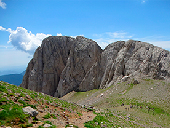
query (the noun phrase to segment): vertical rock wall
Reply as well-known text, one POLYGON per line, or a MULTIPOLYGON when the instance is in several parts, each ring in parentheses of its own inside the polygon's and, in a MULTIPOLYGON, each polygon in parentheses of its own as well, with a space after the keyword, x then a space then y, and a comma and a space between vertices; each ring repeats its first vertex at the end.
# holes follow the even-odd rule
POLYGON ((110 44, 103 50, 100 48, 96 42, 90 39, 80 36, 73 38, 65 36, 51 36, 44 39, 41 46, 35 52, 33 59, 29 63, 21 85, 19 86, 26 88, 37 91, 46 93, 53 96, 60 97, 72 91, 86 91, 97 88, 104 88, 108 87, 116 82, 121 82, 122 78, 126 76, 137 79, 145 78, 162 79, 169 80, 170 76, 170 52, 163 49, 144 42, 131 40, 127 41, 118 41, 114 43, 110 44))

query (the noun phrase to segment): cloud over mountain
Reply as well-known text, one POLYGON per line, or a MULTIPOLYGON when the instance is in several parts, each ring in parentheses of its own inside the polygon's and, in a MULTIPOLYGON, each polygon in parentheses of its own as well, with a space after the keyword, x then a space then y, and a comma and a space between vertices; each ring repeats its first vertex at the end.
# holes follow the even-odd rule
POLYGON ((13 30, 10 28, 7 29, 2 27, 3 26, 0 26, 0 30, 3 31, 8 31, 10 33, 9 38, 8 44, 9 43, 10 43, 19 50, 27 52, 30 54, 33 54, 36 48, 41 45, 43 39, 49 36, 51 36, 51 34, 47 34, 41 33, 34 34, 30 31, 29 31, 22 27, 17 27, 17 29, 15 30, 13 30))
POLYGON ((134 35, 129 35, 129 33, 122 31, 117 31, 115 32, 107 32, 99 34, 93 34, 94 39, 97 43, 98 41, 98 43, 101 47, 103 49, 109 44, 118 40, 123 40, 127 41, 127 40, 132 38, 133 36, 134 35))

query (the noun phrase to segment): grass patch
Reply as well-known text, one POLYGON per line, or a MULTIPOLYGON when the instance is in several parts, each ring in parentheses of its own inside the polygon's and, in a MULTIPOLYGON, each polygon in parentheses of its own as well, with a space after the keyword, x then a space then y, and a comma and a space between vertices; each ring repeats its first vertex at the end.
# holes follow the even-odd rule
POLYGON ((7 105, 1 112, 0 110, 0 120, 4 121, 5 123, 13 121, 16 119, 20 120, 18 121, 22 123, 23 123, 27 121, 27 117, 30 115, 24 114, 23 110, 22 112, 22 107, 18 105, 14 105, 14 106, 7 105))
POLYGON ((47 119, 51 118, 51 114, 50 113, 46 113, 48 114, 44 115, 45 116, 42 118, 47 119))

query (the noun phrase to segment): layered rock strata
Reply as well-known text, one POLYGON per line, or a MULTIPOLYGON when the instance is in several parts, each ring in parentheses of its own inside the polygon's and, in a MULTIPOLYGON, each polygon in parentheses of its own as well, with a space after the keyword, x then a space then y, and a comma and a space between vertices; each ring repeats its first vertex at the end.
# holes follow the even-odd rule
POLYGON ((163 49, 144 42, 131 40, 127 41, 118 41, 114 43, 110 44, 103 50, 100 48, 96 42, 90 39, 80 36, 75 38, 64 36, 51 36, 42 40, 42 45, 35 51, 33 59, 29 63, 21 85, 19 86, 36 91, 42 92, 53 96, 60 97, 72 91, 87 91, 93 89, 100 88, 104 88, 108 87, 116 82, 121 82, 128 78, 132 79, 150 78, 157 79, 161 79, 170 80, 170 55, 169 51, 163 49))

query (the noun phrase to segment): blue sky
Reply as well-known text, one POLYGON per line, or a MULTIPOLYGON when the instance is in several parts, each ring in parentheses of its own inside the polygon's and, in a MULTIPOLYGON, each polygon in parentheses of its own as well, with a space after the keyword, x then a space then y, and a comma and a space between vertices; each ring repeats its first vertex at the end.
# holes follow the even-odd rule
POLYGON ((41 45, 42 39, 50 35, 56 36, 62 35, 73 36, 82 35, 93 40, 97 41, 99 45, 103 48, 108 45, 108 44, 118 40, 126 40, 131 39, 143 41, 150 43, 168 50, 170 50, 170 0, 0 0, 0 57, 1 61, 0 66, 0 70, 15 69, 19 67, 23 70, 25 69, 33 54, 36 48, 41 45))

